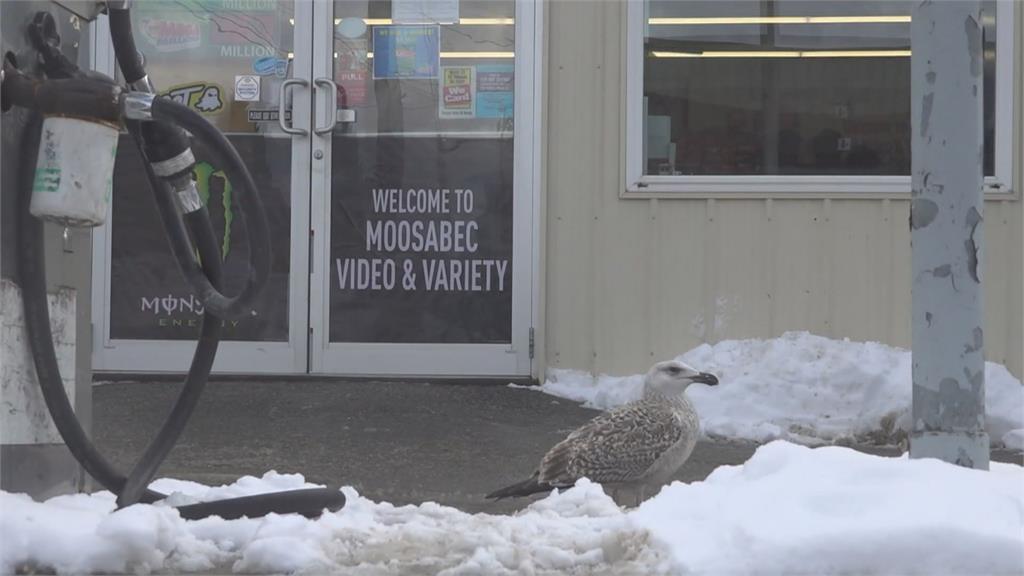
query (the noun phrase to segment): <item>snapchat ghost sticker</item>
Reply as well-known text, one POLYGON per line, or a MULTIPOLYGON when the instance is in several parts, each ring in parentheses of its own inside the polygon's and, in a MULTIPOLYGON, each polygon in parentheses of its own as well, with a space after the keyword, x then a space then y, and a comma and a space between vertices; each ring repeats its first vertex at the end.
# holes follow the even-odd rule
POLYGON ((195 108, 200 111, 206 113, 211 113, 220 110, 223 106, 219 87, 215 86, 208 86, 203 93, 199 101, 196 103, 195 108))

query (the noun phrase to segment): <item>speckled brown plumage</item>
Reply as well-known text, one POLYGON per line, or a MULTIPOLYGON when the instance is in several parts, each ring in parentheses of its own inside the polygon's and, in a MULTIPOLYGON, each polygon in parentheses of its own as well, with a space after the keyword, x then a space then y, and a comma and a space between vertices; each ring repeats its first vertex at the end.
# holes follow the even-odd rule
POLYGON ((699 372, 679 362, 671 361, 656 364, 645 378, 643 398, 600 415, 576 430, 549 450, 543 457, 538 468, 530 478, 489 494, 487 498, 498 498, 524 496, 557 488, 569 488, 582 477, 601 484, 615 496, 621 491, 631 493, 636 504, 642 501, 646 492, 651 492, 669 480, 691 454, 699 435, 699 418, 693 406, 683 394, 689 383, 698 382, 714 385, 718 382, 714 376, 699 372))

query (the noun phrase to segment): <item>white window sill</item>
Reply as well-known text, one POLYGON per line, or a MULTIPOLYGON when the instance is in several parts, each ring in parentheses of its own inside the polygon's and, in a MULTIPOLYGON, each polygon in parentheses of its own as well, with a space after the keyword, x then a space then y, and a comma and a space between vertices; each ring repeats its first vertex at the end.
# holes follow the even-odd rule
MULTIPOLYGON (((645 176, 638 182, 628 183, 620 195, 624 199, 674 198, 685 199, 708 198, 750 198, 811 199, 830 198, 853 199, 910 199, 910 177, 886 176, 645 176)), ((1018 200, 1019 196, 1011 187, 993 177, 986 177, 985 182, 985 200, 1018 200)))

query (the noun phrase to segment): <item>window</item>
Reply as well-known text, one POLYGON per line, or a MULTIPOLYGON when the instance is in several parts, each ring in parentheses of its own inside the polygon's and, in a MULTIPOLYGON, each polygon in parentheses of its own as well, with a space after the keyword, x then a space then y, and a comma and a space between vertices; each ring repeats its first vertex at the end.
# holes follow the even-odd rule
MULTIPOLYGON (((852 1, 752 0, 648 0, 628 3, 627 106, 627 192, 852 192, 909 193, 910 176, 910 22, 913 3, 905 0, 852 1)), ((1012 21, 1013 1, 985 0, 983 6, 985 99, 984 104, 985 176, 989 191, 1008 191, 1012 158, 1012 21)))

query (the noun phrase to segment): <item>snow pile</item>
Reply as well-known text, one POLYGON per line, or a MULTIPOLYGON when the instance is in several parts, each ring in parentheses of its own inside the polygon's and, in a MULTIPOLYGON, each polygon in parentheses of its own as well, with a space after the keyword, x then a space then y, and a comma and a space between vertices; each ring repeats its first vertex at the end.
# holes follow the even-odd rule
POLYGON ((808 448, 777 440, 760 448, 745 465, 719 467, 703 482, 670 485, 630 515, 673 551, 677 571, 698 574, 893 574, 993 575, 1024 573, 1024 468, 995 462, 989 472, 964 469, 935 460, 913 460, 872 456, 841 447, 808 448))
POLYGON ((219 500, 273 492, 310 488, 319 488, 324 486, 305 482, 302 474, 281 474, 271 470, 259 478, 251 476, 244 476, 232 484, 214 487, 207 486, 196 482, 173 479, 158 479, 151 483, 150 488, 168 496, 164 503, 173 506, 180 506, 215 500, 219 500))
MULTIPOLYGON (((17 567, 56 569, 59 573, 234 572, 248 573, 441 574, 561 574, 574 569, 589 574, 650 573, 649 566, 665 565, 668 556, 662 547, 649 546, 649 533, 635 525, 598 486, 582 480, 575 489, 538 501, 516 516, 470 514, 434 503, 398 507, 361 498, 352 488, 343 488, 348 501, 343 509, 312 521, 296 515, 226 521, 220 518, 184 521, 173 508, 161 505, 137 505, 116 512, 115 498, 110 492, 56 497, 40 504, 23 495, 0 492, 0 574, 12 573, 17 567)), ((151 487, 178 492, 174 497, 184 502, 309 487, 299 475, 280 475, 270 472, 261 479, 246 477, 234 484, 213 489, 189 481, 159 480, 151 487)))
MULTIPOLYGON (((855 440, 882 443, 898 443, 910 429, 911 385, 911 351, 877 343, 827 339, 804 332, 791 332, 775 339, 728 340, 712 345, 703 344, 678 358, 701 370, 716 374, 720 380, 719 387, 693 386, 686 392, 701 416, 704 433, 710 437, 765 441, 779 438, 807 444, 815 444, 855 440)), ((1024 440, 1024 387, 1004 366, 986 362, 986 402, 988 431, 994 444, 1020 448, 1024 440)), ((581 371, 551 370, 541 391, 584 403, 591 407, 606 409, 637 399, 641 395, 642 375, 623 377, 600 376, 596 378, 581 371)))
MULTIPOLYGON (((295 515, 226 521, 216 518, 185 522, 170 506, 137 505, 117 512, 110 493, 57 497, 39 504, 25 496, 0 492, 0 572, 54 568, 60 573, 235 572, 251 573, 422 574, 838 574, 1024 574, 1024 468, 994 462, 990 472, 968 470, 936 461, 869 456, 841 447, 808 448, 779 440, 761 447, 745 465, 720 467, 704 482, 673 484, 635 510, 621 510, 595 485, 582 479, 574 488, 536 502, 514 516, 471 514, 433 503, 401 507, 368 501, 346 487, 347 504, 342 510, 311 521, 295 515)), ((235 494, 309 486, 300 477, 269 474, 262 479, 246 478, 231 486, 212 489, 193 483, 161 481, 191 498, 204 499, 215 493, 235 494)))
POLYGON ((1015 429, 1003 436, 1003 442, 1006 448, 1020 451, 1024 451, 1024 429, 1015 429))

